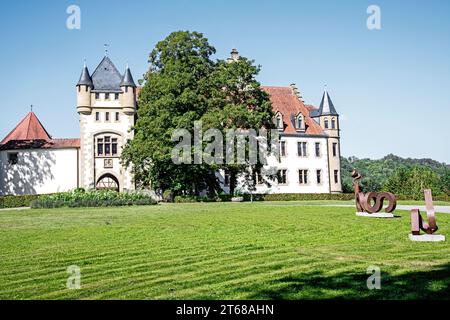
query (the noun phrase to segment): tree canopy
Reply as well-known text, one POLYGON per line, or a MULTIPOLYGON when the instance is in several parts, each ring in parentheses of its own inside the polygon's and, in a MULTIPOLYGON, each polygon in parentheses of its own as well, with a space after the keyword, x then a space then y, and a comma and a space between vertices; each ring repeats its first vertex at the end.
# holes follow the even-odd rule
POLYGON ((185 31, 172 32, 167 38, 157 43, 149 56, 150 69, 144 76, 142 89, 139 94, 137 118, 134 128, 134 139, 127 142, 122 154, 122 159, 125 164, 131 166, 136 181, 139 186, 150 186, 155 189, 170 190, 177 194, 195 194, 202 190, 207 190, 211 193, 216 193, 220 190, 215 173, 219 169, 227 169, 234 173, 232 179, 236 180, 236 175, 245 170, 245 166, 222 164, 174 164, 170 154, 177 142, 172 140, 172 135, 176 129, 193 130, 195 121, 202 121, 203 131, 213 127, 224 133, 229 129, 242 128, 271 128, 273 115, 268 95, 263 91, 256 77, 260 70, 260 66, 255 66, 253 61, 243 57, 232 63, 222 60, 214 61, 211 56, 215 53, 215 49, 201 33, 185 31))

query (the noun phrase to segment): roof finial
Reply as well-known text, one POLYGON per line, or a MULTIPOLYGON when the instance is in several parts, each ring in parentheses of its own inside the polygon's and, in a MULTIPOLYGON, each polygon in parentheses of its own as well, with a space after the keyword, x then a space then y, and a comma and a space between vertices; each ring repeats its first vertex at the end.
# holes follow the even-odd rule
POLYGON ((30 107, 30 111, 33 112, 33 105, 31 103, 30 107))
POLYGON ((126 69, 129 69, 129 64, 127 59, 126 64, 126 69))
POLYGON ((85 69, 86 67, 86 58, 83 59, 84 67, 85 69))
POLYGON ((105 55, 107 58, 108 54, 108 50, 109 44, 104 44, 105 55))
POLYGON ((327 84, 324 84, 324 91, 327 92, 327 84))

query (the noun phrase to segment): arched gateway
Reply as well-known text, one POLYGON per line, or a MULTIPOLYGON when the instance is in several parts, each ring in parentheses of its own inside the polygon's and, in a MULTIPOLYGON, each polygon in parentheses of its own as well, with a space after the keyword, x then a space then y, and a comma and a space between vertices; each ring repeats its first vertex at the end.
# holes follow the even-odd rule
POLYGON ((98 180, 96 185, 96 189, 101 190, 113 190, 118 192, 119 190, 119 183, 116 177, 111 174, 103 174, 98 180))

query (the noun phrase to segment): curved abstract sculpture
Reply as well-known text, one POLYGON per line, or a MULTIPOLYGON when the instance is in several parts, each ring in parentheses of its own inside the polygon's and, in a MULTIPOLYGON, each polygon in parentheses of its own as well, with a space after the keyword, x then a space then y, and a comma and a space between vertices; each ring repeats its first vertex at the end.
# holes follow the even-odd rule
POLYGON ((411 219, 412 235, 419 235, 421 230, 428 234, 432 234, 438 230, 436 222, 435 212, 432 201, 432 195, 430 189, 423 190, 424 191, 428 223, 423 222, 419 209, 411 209, 411 219))
POLYGON ((389 201, 389 205, 385 209, 385 213, 390 213, 395 210, 397 202, 394 194, 387 192, 369 192, 364 194, 360 192, 359 183, 359 179, 361 179, 361 176, 354 168, 352 172, 352 176, 354 179, 354 183, 355 201, 357 212, 366 212, 370 214, 376 213, 380 211, 383 207, 383 202, 385 199, 389 201))

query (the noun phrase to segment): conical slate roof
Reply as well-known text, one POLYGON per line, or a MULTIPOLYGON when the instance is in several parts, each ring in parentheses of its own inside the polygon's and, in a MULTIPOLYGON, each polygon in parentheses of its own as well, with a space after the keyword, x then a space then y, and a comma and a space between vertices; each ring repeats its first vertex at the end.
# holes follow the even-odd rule
POLYGON ((127 65, 127 67, 121 82, 120 85, 121 86, 127 86, 136 87, 136 86, 129 68, 127 65))
POLYGON ((92 79, 89 72, 87 67, 85 65, 80 76, 79 80, 77 84, 77 86, 81 85, 85 85, 93 87, 93 84, 92 79))
POLYGON ((122 76, 109 58, 109 57, 105 56, 95 70, 92 76, 92 80, 94 87, 93 91, 110 92, 121 92, 120 85, 122 81, 122 76))
POLYGON ((33 112, 29 112, 19 123, 0 143, 0 145, 5 144, 10 141, 35 140, 41 140, 50 141, 51 137, 41 123, 37 117, 33 112))
POLYGON ((324 115, 338 115, 338 114, 327 91, 328 90, 325 90, 321 101, 319 109, 315 110, 311 110, 310 116, 315 117, 316 117, 324 115))

